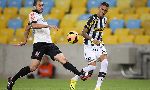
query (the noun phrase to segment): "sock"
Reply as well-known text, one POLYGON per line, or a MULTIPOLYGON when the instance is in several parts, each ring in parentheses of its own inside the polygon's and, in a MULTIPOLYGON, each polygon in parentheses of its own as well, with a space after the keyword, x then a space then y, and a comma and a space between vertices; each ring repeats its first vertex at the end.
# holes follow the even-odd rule
POLYGON ((89 66, 83 68, 84 73, 85 72, 88 72, 92 70, 95 70, 96 68, 96 66, 91 65, 87 65, 89 66))
POLYGON ((79 78, 79 76, 77 75, 71 79, 77 81, 79 78))
POLYGON ((82 74, 75 68, 77 67, 74 67, 71 63, 67 62, 64 64, 62 65, 67 69, 71 71, 75 74, 79 76, 82 74))
POLYGON ((108 61, 109 60, 105 59, 101 62, 101 65, 100 72, 104 72, 107 73, 108 61))
MULTIPOLYGON (((96 69, 96 66, 91 65, 87 65, 89 66, 83 68, 82 70, 85 72, 86 72, 85 75, 88 75, 88 72, 92 71, 96 69)), ((79 76, 77 74, 76 76, 72 78, 72 79, 77 81, 79 78, 79 76)))
POLYGON ((98 77, 98 78, 96 86, 97 88, 101 87, 101 85, 106 75, 107 71, 108 63, 108 61, 109 60, 105 59, 101 62, 101 66, 100 71, 98 77))
POLYGON ((102 83, 104 78, 102 77, 98 77, 97 84, 96 83, 96 88, 99 88, 100 87, 102 83))
POLYGON ((31 67, 27 66, 23 68, 12 78, 12 82, 14 82, 19 78, 24 76, 31 72, 30 69, 30 68, 31 67))
POLYGON ((100 87, 106 75, 107 74, 103 72, 99 72, 98 78, 96 86, 98 89, 100 87))

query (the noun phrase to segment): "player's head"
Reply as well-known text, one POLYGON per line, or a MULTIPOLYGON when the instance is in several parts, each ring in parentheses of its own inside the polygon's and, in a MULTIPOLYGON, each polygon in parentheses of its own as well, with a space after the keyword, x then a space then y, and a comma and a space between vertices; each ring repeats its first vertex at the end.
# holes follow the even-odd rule
POLYGON ((44 3, 41 1, 43 0, 34 0, 33 6, 35 10, 36 10, 40 13, 44 12, 43 11, 43 9, 44 3))
POLYGON ((100 14, 98 15, 102 17, 108 12, 109 4, 105 2, 104 2, 102 2, 98 8, 99 10, 98 14, 100 14))

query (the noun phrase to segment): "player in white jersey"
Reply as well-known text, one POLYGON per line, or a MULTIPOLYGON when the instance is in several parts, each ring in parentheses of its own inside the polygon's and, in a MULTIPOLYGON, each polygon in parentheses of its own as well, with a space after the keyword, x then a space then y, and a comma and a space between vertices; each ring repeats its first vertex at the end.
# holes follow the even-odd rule
POLYGON ((65 68, 71 71, 75 74, 81 76, 82 76, 81 72, 80 72, 70 63, 69 63, 65 57, 56 45, 54 43, 53 44, 50 36, 50 32, 49 28, 53 28, 58 29, 57 27, 49 25, 47 23, 44 19, 42 15, 43 9, 43 4, 42 0, 34 0, 34 1, 33 5, 35 9, 29 14, 29 24, 26 28, 25 33, 25 38, 24 42, 20 43, 18 46, 22 46, 26 44, 28 36, 30 29, 33 29, 34 37, 33 50, 31 58, 32 59, 31 64, 31 65, 25 67, 20 70, 15 76, 8 78, 7 90, 12 90, 13 85, 14 85, 16 80, 19 78, 24 76, 31 72, 35 71, 38 67, 43 56, 45 54, 50 56, 52 60, 60 62, 64 67, 65 68))
MULTIPOLYGON (((84 40, 84 55, 85 59, 88 63, 88 66, 83 68, 82 71, 84 74, 84 80, 85 80, 92 75, 94 69, 95 71, 96 67, 96 61, 100 61, 101 62, 101 66, 99 72, 97 83, 95 89, 96 90, 100 90, 101 83, 102 83, 105 76, 106 76, 108 64, 107 56, 107 52, 105 48, 104 44, 102 40, 102 34, 104 33, 102 33, 105 27, 107 18, 104 16, 107 12, 109 7, 109 4, 105 2, 104 2, 102 3, 101 3, 99 7, 98 6, 99 12, 96 14, 92 15, 89 19, 87 23, 84 27, 83 32, 82 30, 82 35, 85 39, 84 40)), ((71 90, 75 90, 76 83, 79 78, 79 76, 77 75, 71 79, 70 88, 71 90)))

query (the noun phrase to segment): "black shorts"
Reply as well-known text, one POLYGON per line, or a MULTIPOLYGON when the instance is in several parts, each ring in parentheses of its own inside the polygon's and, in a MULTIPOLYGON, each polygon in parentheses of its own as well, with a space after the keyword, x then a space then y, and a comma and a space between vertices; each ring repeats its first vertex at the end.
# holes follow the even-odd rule
POLYGON ((44 54, 49 55, 50 56, 52 60, 54 60, 54 56, 55 56, 60 53, 62 53, 57 46, 53 43, 39 42, 38 43, 34 43, 33 46, 33 50, 32 54, 31 59, 34 59, 41 60, 44 54))

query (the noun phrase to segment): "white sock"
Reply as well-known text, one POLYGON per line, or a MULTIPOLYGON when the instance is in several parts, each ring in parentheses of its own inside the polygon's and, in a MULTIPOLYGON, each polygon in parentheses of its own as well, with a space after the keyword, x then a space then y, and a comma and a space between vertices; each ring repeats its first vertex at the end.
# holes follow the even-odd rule
POLYGON ((96 83, 96 88, 99 88, 100 87, 102 83, 104 78, 102 77, 98 77, 97 84, 96 83))
POLYGON ((88 72, 92 70, 95 70, 96 68, 96 66, 91 65, 87 65, 89 66, 83 68, 84 73, 85 72, 88 72))
POLYGON ((101 62, 101 66, 100 71, 101 72, 107 73, 108 61, 109 60, 105 59, 101 62))
MULTIPOLYGON (((108 61, 109 60, 105 59, 101 62, 101 65, 100 72, 107 73, 108 61)), ((100 87, 104 79, 104 77, 98 77, 97 83, 96 86, 98 89, 100 87)))
MULTIPOLYGON (((83 71, 86 72, 87 75, 89 71, 97 69, 96 68, 96 66, 91 65, 87 65, 89 66, 83 68, 83 71)), ((72 80, 76 80, 76 82, 79 78, 79 76, 77 74, 76 76, 72 78, 72 80)))
POLYGON ((79 78, 79 76, 77 74, 76 76, 72 78, 72 80, 76 80, 76 82, 79 78))

